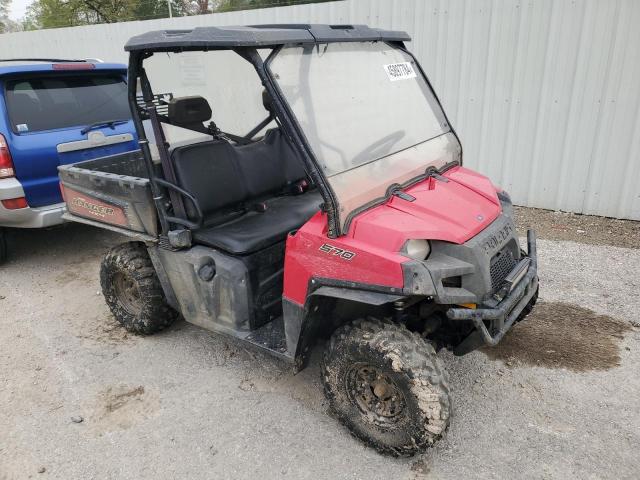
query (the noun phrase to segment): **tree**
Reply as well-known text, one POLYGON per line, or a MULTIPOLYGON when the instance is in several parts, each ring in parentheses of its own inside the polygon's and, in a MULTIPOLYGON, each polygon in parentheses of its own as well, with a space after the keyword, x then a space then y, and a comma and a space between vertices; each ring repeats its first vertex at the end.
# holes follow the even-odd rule
POLYGON ((194 15, 211 13, 210 4, 209 0, 195 0, 192 2, 190 2, 190 14, 194 15))
MULTIPOLYGON (((142 20, 158 18, 165 18, 169 16, 168 7, 166 0, 35 0, 28 8, 22 26, 26 30, 105 23, 111 23, 134 20, 142 20)), ((171 0, 172 16, 180 16, 204 14, 221 11, 239 10, 306 3, 313 3, 331 0, 171 0)), ((7 4, 12 0, 0 0, 0 5, 7 4)))
MULTIPOLYGON (((140 20, 169 17, 167 1, 161 0, 35 0, 28 8, 24 23, 25 29, 50 28, 105 23, 112 23, 133 20, 140 20)), ((188 14, 188 3, 184 0, 171 0, 172 12, 176 17, 188 14)))
POLYGON ((273 7, 293 5, 307 3, 321 3, 333 0, 218 0, 215 11, 227 11, 242 10, 273 7))
POLYGON ((14 27, 14 22, 11 21, 8 16, 9 12, 10 5, 12 0, 0 0, 0 33, 4 33, 9 31, 13 31, 14 27))

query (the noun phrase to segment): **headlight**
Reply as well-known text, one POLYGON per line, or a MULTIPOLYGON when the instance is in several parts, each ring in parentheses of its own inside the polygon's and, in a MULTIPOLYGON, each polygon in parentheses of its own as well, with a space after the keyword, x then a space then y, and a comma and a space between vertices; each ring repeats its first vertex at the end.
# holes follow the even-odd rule
POLYGON ((430 246, 428 240, 419 240, 413 239, 407 241, 403 247, 402 252, 403 253, 410 258, 421 261, 426 259, 430 252, 430 246))

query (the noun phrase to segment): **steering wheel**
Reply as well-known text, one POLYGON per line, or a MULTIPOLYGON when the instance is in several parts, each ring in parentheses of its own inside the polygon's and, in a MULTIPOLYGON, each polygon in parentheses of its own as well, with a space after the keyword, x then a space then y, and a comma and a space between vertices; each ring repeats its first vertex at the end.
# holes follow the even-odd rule
POLYGON ((382 157, 388 154, 391 147, 406 135, 403 130, 399 130, 388 135, 376 141, 367 147, 354 157, 352 161, 352 165, 358 165, 365 162, 382 157))

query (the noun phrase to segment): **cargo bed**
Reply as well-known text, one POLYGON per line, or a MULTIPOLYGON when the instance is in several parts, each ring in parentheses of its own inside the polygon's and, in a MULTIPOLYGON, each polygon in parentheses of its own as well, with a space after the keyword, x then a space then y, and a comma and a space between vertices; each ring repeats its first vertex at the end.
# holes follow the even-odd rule
POLYGON ((157 241, 158 231, 158 218, 141 151, 138 150, 58 167, 62 193, 67 205, 67 211, 63 216, 66 220, 70 220, 112 230, 147 241, 157 241))

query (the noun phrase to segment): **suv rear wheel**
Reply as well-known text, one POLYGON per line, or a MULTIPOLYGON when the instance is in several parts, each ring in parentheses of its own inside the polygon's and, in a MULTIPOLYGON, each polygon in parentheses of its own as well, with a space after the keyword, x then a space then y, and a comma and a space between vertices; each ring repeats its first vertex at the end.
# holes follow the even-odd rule
POLYGON ((145 335, 154 333, 163 329, 169 325, 177 318, 178 314, 167 304, 165 296, 145 246, 141 243, 129 242, 115 247, 108 252, 102 262, 100 274, 101 286, 106 302, 117 320, 130 332, 145 335))
POLYGON ((0 228, 0 264, 1 264, 6 260, 8 255, 7 252, 6 232, 3 228, 0 228))
POLYGON ((381 452, 397 456, 407 456, 422 451, 441 437, 448 425, 450 414, 450 404, 447 373, 432 347, 417 334, 411 332, 401 325, 383 322, 370 318, 357 320, 340 328, 334 333, 324 354, 322 365, 322 377, 326 395, 334 412, 354 435, 381 452))

